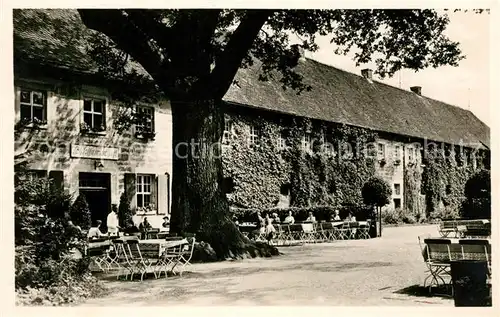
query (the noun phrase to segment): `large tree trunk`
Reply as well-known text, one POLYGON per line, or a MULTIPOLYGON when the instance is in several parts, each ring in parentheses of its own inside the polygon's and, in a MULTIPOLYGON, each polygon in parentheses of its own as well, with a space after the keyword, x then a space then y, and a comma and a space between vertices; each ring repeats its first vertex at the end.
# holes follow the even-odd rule
POLYGON ((208 242, 212 247, 220 259, 250 256, 269 256, 278 254, 277 249, 266 244, 253 242, 242 235, 232 220, 229 213, 229 205, 221 186, 223 177, 220 140, 222 136, 224 119, 219 103, 222 101, 206 100, 205 101, 177 102, 172 102, 173 132, 173 169, 171 231, 179 234, 188 233, 196 233, 197 240, 208 242))

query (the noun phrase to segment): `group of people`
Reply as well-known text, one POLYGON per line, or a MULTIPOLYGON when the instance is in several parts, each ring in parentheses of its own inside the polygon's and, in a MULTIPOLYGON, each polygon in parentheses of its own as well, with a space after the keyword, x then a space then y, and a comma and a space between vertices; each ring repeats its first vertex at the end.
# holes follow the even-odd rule
MULTIPOLYGON (((119 233, 122 228, 120 227, 119 222, 118 215, 114 207, 108 215, 106 223, 107 227, 107 233, 103 233, 101 230, 102 222, 101 220, 96 220, 95 224, 90 228, 87 234, 87 238, 91 239, 94 238, 99 238, 107 236, 110 237, 115 236, 119 236, 119 233)), ((146 216, 143 220, 138 227, 134 224, 133 228, 128 228, 129 232, 131 229, 135 233, 141 233, 143 239, 146 235, 146 231, 153 229, 152 225, 151 225, 146 216)), ((169 220, 169 216, 165 216, 163 219, 162 228, 167 229, 170 223, 169 220)))
MULTIPOLYGON (((261 235, 265 235, 266 239, 270 242, 273 238, 276 230, 273 224, 295 224, 295 219, 293 216, 292 211, 289 211, 288 215, 287 215, 283 221, 282 221, 277 213, 267 214, 263 217, 261 213, 257 211, 257 231, 254 233, 258 233, 261 235)), ((307 219, 304 221, 307 223, 315 223, 317 222, 316 218, 313 213, 314 212, 309 212, 307 219)), ((339 210, 335 210, 335 214, 330 217, 329 221, 341 221, 339 210)), ((356 217, 349 213, 345 220, 351 222, 356 221, 356 217)), ((238 224, 237 220, 234 221, 238 224)))

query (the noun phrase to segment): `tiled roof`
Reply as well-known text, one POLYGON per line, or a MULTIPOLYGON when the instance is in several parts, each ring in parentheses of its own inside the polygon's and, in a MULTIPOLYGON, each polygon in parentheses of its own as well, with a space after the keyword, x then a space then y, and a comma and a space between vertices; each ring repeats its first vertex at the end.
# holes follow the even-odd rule
MULTIPOLYGON (((307 58, 297 66, 297 71, 304 76, 305 82, 313 86, 313 90, 298 95, 292 90, 283 90, 280 83, 276 81, 263 82, 258 80, 259 62, 246 69, 240 69, 236 77, 239 85, 233 85, 224 97, 226 102, 300 116, 363 127, 396 134, 455 144, 463 143, 472 145, 481 144, 489 148, 490 136, 490 129, 470 111, 422 96, 375 81, 369 81, 365 78, 307 58)), ((16 60, 23 59, 86 72, 96 72, 96 66, 87 52, 88 46, 88 38, 95 35, 94 31, 87 29, 83 24, 76 10, 38 10, 28 9, 26 10, 14 10, 14 55, 16 60)), ((140 64, 133 67, 140 68, 140 64)))

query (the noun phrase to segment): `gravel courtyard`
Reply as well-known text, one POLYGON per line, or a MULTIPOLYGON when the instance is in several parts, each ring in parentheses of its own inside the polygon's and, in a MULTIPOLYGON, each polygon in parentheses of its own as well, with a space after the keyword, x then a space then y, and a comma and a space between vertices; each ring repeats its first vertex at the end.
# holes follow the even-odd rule
POLYGON ((425 268, 418 243, 418 235, 429 233, 437 236, 437 225, 384 228, 383 237, 379 239, 345 241, 280 248, 284 255, 275 258, 201 264, 195 264, 181 277, 172 277, 156 280, 152 279, 141 282, 105 281, 111 292, 108 296, 87 301, 83 306, 113 306, 117 305, 148 306, 179 305, 302 305, 387 306, 410 305, 453 306, 453 298, 438 296, 429 296, 422 286, 425 276, 425 268))

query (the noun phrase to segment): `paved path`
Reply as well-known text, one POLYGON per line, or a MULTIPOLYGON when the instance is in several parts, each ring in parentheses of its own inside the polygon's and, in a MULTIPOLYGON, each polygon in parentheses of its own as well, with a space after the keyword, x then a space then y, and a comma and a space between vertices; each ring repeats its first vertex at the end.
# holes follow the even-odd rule
POLYGON ((426 292, 417 286, 422 284, 425 277, 425 268, 419 248, 417 236, 425 233, 437 234, 437 226, 420 226, 385 228, 381 239, 339 241, 328 243, 280 248, 284 255, 275 258, 201 264, 194 264, 182 278, 177 277, 139 282, 107 281, 106 284, 112 289, 112 293, 106 297, 89 300, 82 306, 99 306, 130 305, 134 306, 193 305, 332 305, 355 306, 377 305, 394 306, 402 305, 453 306, 453 299, 435 296, 429 297, 426 292), (408 295, 403 289, 416 289, 418 294, 408 295))

